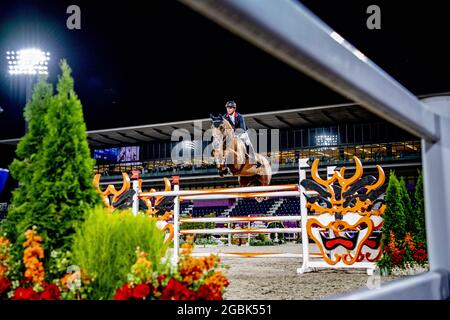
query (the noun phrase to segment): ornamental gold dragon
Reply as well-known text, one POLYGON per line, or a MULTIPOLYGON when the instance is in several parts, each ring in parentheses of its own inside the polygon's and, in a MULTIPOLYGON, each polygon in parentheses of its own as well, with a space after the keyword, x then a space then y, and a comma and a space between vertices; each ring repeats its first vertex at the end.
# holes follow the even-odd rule
POLYGON ((370 175, 363 177, 363 168, 360 160, 354 156, 355 172, 350 177, 346 177, 346 168, 342 167, 334 172, 330 178, 325 180, 320 177, 318 173, 319 159, 314 160, 311 169, 311 179, 304 179, 301 184, 305 190, 310 192, 305 193, 308 218, 306 225, 306 229, 309 236, 317 245, 324 260, 330 265, 334 265, 341 261, 345 264, 349 265, 365 260, 371 262, 377 261, 381 255, 381 230, 383 223, 382 216, 386 207, 384 200, 384 191, 385 173, 381 167, 377 164, 378 178, 370 175))

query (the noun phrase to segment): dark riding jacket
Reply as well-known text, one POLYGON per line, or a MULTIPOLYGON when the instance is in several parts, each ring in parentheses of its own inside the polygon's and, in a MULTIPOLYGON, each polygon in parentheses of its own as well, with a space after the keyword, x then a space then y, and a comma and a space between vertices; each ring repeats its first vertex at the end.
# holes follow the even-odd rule
POLYGON ((236 112, 234 113, 235 117, 235 122, 233 123, 228 113, 223 116, 232 126, 234 130, 239 129, 244 130, 242 131, 247 131, 247 128, 243 116, 236 112))

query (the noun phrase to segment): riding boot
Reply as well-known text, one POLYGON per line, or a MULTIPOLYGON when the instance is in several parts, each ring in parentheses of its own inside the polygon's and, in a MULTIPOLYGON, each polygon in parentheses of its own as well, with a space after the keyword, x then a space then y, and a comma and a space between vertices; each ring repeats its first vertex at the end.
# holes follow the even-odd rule
POLYGON ((247 145, 247 152, 249 156, 250 162, 254 164, 256 164, 256 168, 259 168, 262 164, 258 161, 256 157, 256 153, 254 149, 252 144, 248 144, 250 145, 247 145))

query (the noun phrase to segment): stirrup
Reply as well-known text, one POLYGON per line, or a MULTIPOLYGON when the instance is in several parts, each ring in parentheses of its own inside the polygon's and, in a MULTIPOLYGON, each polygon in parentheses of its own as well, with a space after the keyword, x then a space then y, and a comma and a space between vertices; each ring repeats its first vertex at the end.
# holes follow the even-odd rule
POLYGON ((247 159, 252 160, 256 163, 251 164, 253 165, 257 166, 255 167, 258 168, 262 166, 262 163, 259 161, 255 159, 250 159, 250 157, 247 159))

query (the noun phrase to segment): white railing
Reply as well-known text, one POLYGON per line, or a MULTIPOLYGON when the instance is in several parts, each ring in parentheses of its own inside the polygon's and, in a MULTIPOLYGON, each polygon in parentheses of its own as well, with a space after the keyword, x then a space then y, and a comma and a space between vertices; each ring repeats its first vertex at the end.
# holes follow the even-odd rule
MULTIPOLYGON (((304 197, 303 193, 311 193, 306 191, 298 184, 266 186, 213 189, 195 190, 179 190, 179 186, 178 181, 174 186, 174 191, 146 192, 139 192, 138 180, 134 180, 133 187, 135 194, 133 201, 133 213, 138 214, 138 198, 163 196, 168 197, 174 197, 173 223, 174 229, 174 249, 172 258, 174 263, 178 262, 180 249, 179 240, 180 235, 197 234, 213 234, 217 235, 246 234, 293 233, 300 233, 303 228, 257 228, 237 229, 224 228, 204 229, 191 229, 179 230, 180 223, 212 222, 234 223, 241 222, 249 224, 256 221, 307 221, 307 215, 306 209, 299 212, 297 216, 269 217, 227 217, 205 218, 180 218, 180 202, 184 200, 190 200, 251 198, 260 197, 264 198, 277 197, 304 197)), ((308 241, 303 246, 303 256, 309 256, 309 250, 308 241)), ((305 170, 301 170, 301 175, 306 176, 305 170)), ((306 163, 307 159, 303 159, 300 163, 306 163)), ((300 255, 286 255, 291 257, 300 255)))
MULTIPOLYGON (((180 249, 179 238, 183 235, 207 234, 214 235, 233 235, 248 234, 248 244, 250 244, 250 234, 265 234, 276 233, 291 234, 302 233, 302 254, 294 253, 271 254, 271 256, 296 257, 302 257, 302 266, 296 269, 298 273, 310 272, 317 268, 365 268, 368 274, 373 274, 376 263, 365 261, 349 264, 340 261, 334 264, 329 264, 321 257, 317 259, 310 259, 314 256, 309 249, 309 239, 307 229, 308 214, 306 206, 306 195, 318 195, 313 191, 307 191, 302 187, 300 182, 306 179, 306 170, 309 166, 307 158, 299 159, 298 168, 299 180, 297 184, 228 188, 196 190, 179 190, 179 180, 175 179, 173 191, 166 191, 140 192, 138 180, 133 180, 133 187, 135 194, 133 205, 133 214, 138 214, 137 198, 155 197, 160 196, 173 197, 174 205, 173 215, 174 237, 174 248, 172 258, 174 264, 178 262, 180 249), (297 215, 289 216, 262 216, 256 217, 252 216, 230 217, 186 218, 180 218, 180 202, 184 200, 194 200, 240 198, 259 198, 279 197, 295 197, 299 199, 300 205, 300 210, 297 215), (243 229, 220 228, 206 229, 189 229, 179 230, 180 223, 206 223, 204 222, 227 223, 247 223, 248 227, 243 229), (260 221, 270 222, 281 221, 301 221, 301 227, 279 228, 252 228, 251 223, 260 221)), ((244 255, 267 257, 267 254, 253 254, 249 252, 244 255)), ((334 166, 327 168, 328 175, 333 171, 334 166)))

